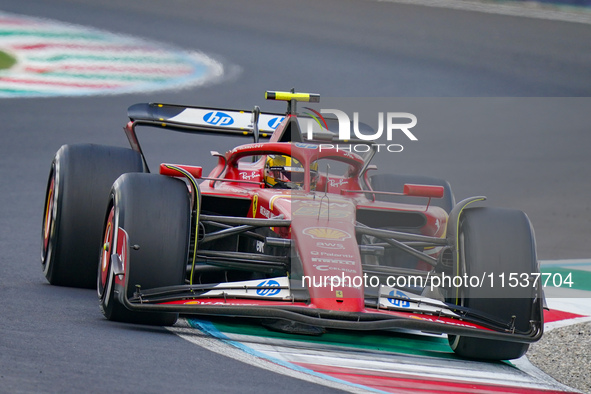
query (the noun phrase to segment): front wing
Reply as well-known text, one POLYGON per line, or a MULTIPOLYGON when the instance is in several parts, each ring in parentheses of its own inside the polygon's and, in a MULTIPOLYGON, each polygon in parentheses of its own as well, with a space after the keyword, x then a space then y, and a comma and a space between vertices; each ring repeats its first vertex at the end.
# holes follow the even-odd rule
POLYGON ((165 287, 143 291, 137 290, 131 298, 127 298, 129 284, 127 280, 116 285, 119 301, 129 309, 134 311, 157 312, 172 312, 189 315, 211 315, 285 320, 312 326, 336 329, 357 330, 382 330, 405 329, 437 334, 460 335, 477 338, 529 343, 539 340, 543 333, 543 324, 539 321, 530 321, 530 329, 526 332, 519 332, 509 324, 500 323, 469 309, 397 290, 397 296, 389 295, 391 289, 384 286, 379 291, 378 298, 365 298, 365 308, 359 312, 347 312, 319 309, 305 302, 295 300, 290 294, 290 280, 286 277, 272 279, 227 283, 215 285, 187 285, 165 287), (388 302, 398 298, 400 306, 395 306, 396 302, 388 302))

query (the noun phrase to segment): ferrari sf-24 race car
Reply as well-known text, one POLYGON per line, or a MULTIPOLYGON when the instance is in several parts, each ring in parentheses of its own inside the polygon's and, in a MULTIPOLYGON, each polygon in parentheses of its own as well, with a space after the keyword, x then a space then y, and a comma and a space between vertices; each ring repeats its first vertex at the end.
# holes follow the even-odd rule
POLYGON ((287 101, 287 114, 261 113, 259 107, 246 111, 158 104, 135 104, 128 109, 130 121, 124 129, 132 149, 94 145, 64 145, 56 154, 49 174, 42 233, 42 267, 47 280, 56 286, 97 287, 101 312, 110 320, 144 324, 171 325, 182 315, 215 315, 259 318, 270 329, 307 334, 320 334, 327 329, 368 330, 410 330, 448 335, 451 348, 462 357, 485 359, 511 359, 520 357, 543 333, 543 295, 539 281, 529 280, 539 274, 533 231, 527 216, 522 211, 472 206, 486 197, 471 197, 456 204, 449 182, 432 177, 386 174, 368 175, 377 168, 369 163, 378 148, 372 143, 363 155, 339 148, 334 120, 298 116, 297 102, 319 101, 319 95, 288 92, 267 92, 267 98, 287 101), (217 163, 207 177, 199 166, 162 163, 157 174, 150 171, 135 131, 141 125, 197 134, 222 134, 253 138, 253 142, 223 153, 211 152, 217 163), (529 285, 509 286, 506 280, 515 275, 529 285), (313 133, 304 133, 311 121, 318 125, 313 133))

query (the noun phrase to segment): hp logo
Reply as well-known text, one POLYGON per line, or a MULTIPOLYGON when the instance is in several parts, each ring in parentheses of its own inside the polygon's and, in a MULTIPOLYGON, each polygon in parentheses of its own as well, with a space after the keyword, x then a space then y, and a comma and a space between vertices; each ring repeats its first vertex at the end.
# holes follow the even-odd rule
POLYGON ((280 286, 280 285, 277 281, 273 280, 265 280, 257 285, 257 287, 277 287, 277 289, 266 288, 258 289, 257 290, 257 295, 264 296, 272 296, 276 295, 281 291, 280 286))
POLYGON ((270 120, 269 119, 268 125, 271 129, 275 130, 284 119, 284 117, 275 117, 270 120))
POLYGON ((229 115, 225 113, 218 111, 214 111, 206 114, 203 118, 206 123, 217 126, 226 126, 230 125, 234 123, 234 119, 229 115))
POLYGON ((394 290, 389 293, 390 296, 394 296, 399 298, 388 298, 388 302, 397 307, 406 308, 410 307, 410 302, 405 300, 410 298, 405 294, 399 291, 395 290, 394 290))

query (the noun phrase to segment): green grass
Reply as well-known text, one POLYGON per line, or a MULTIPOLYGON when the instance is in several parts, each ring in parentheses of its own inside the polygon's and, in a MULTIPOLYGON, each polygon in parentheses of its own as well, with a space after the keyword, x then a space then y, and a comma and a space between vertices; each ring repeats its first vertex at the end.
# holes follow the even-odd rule
POLYGON ((12 56, 7 53, 0 50, 0 70, 11 68, 16 62, 16 59, 12 56))

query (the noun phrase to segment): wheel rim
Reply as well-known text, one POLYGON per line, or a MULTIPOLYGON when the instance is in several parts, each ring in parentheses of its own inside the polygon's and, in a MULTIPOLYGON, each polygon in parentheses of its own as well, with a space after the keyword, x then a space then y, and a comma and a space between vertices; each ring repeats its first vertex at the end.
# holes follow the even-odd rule
POLYGON ((46 207, 44 217, 43 235, 44 255, 46 253, 49 241, 50 235, 51 225, 53 222, 53 216, 52 214, 54 202, 53 201, 54 189, 54 185, 55 181, 52 175, 51 183, 48 192, 46 203, 46 207))
POLYGON ((44 272, 47 273, 51 259, 52 243, 52 236, 55 219, 55 211, 56 203, 55 205, 56 191, 56 173, 53 167, 50 174, 50 178, 46 194, 45 209, 43 218, 42 233, 42 252, 41 256, 42 264, 44 267, 44 272))
POLYGON ((111 252, 113 250, 114 230, 114 207, 111 207, 106 223, 98 270, 98 284, 97 288, 99 297, 102 301, 106 296, 106 289, 110 286, 108 286, 110 266, 111 252))

